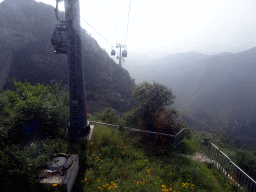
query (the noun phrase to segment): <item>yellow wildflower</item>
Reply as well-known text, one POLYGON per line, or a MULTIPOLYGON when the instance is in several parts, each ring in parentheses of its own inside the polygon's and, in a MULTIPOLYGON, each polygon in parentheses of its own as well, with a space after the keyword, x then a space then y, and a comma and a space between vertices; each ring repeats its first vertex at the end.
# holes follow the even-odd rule
POLYGON ((51 184, 55 187, 58 185, 56 184, 51 184))
POLYGON ((101 169, 101 167, 98 168, 101 169))

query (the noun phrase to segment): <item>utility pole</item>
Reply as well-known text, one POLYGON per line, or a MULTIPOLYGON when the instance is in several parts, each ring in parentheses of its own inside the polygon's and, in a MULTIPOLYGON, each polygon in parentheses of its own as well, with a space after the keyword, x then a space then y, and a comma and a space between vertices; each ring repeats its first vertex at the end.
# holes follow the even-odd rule
POLYGON ((70 116, 70 123, 68 131, 69 137, 72 140, 84 137, 89 133, 90 127, 87 119, 86 98, 84 82, 84 78, 82 62, 81 32, 80 23, 80 11, 79 0, 65 0, 65 18, 67 26, 67 45, 68 51, 67 49, 68 59, 68 74, 69 94, 70 116))
POLYGON ((125 46, 123 44, 119 43, 117 43, 116 48, 120 48, 119 62, 119 64, 122 68, 122 59, 121 48, 125 48, 125 46))

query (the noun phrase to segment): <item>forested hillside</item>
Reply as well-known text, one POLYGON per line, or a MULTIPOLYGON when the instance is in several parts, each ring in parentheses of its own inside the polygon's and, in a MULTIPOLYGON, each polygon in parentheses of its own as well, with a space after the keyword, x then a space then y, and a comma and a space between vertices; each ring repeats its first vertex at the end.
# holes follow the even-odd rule
POLYGON ((228 132, 234 137, 238 137, 247 143, 253 143, 255 135, 254 129, 255 129, 254 121, 256 118, 256 83, 256 47, 236 54, 228 53, 224 53, 213 55, 206 55, 194 52, 171 55, 158 60, 153 61, 147 65, 141 66, 139 72, 134 69, 130 70, 128 66, 126 68, 130 71, 133 78, 140 81, 155 81, 171 87, 177 97, 175 101, 175 106, 181 114, 182 118, 187 125, 197 130, 217 131, 228 132), (237 123, 246 120, 247 123, 237 123))
MULTIPOLYGON (((67 59, 67 55, 54 55, 53 48, 50 42, 51 36, 55 26, 58 23, 54 13, 54 7, 31 0, 4 0, 0 5, 0 87, 2 89, 13 89, 14 86, 11 80, 13 77, 22 82, 26 79, 32 84, 40 83, 44 83, 48 84, 54 81, 60 82, 64 85, 68 85, 67 59)), ((110 106, 121 112, 130 110, 130 95, 135 86, 134 82, 127 71, 116 64, 88 33, 83 28, 81 32, 85 87, 87 96, 88 113, 93 113, 104 109, 110 106)), ((61 12, 60 17, 64 18, 64 14, 61 12)))

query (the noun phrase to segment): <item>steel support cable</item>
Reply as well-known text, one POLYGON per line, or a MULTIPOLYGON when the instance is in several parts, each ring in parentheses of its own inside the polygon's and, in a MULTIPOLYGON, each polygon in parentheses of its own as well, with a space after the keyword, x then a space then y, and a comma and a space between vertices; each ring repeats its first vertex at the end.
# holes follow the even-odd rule
POLYGON ((126 34, 125 45, 126 43, 128 30, 129 21, 130 11, 131 4, 131 0, 130 1, 129 9, 128 16, 127 29, 126 34))
POLYGON ((96 29, 91 26, 93 25, 91 25, 84 19, 80 16, 80 18, 86 22, 92 29, 95 29, 93 30, 99 34, 97 35, 99 35, 107 42, 113 47, 113 45, 103 37, 100 33, 96 31, 96 29))
POLYGON ((62 26, 64 22, 65 24, 65 21, 59 19, 58 12, 58 3, 64 1, 62 0, 56 0, 56 8, 54 9, 55 13, 55 15, 58 21, 62 22, 62 26))
MULTIPOLYGON (((108 8, 109 14, 113 25, 115 30, 115 31, 118 41, 120 41, 119 38, 115 25, 111 14, 109 8, 108 6, 108 8)), ((107 0, 106 1, 107 7, 108 5, 107 0)))

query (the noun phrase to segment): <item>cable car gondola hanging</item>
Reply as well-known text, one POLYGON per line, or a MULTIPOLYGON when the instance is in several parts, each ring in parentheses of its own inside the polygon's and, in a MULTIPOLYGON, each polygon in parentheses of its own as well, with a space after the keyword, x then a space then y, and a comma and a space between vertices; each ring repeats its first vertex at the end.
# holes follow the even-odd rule
POLYGON ((52 35, 51 42, 54 48, 54 53, 57 54, 67 54, 67 29, 66 25, 65 25, 61 24, 63 25, 58 25, 56 26, 52 35))
POLYGON ((112 48, 111 55, 115 56, 115 50, 113 49, 112 48))
POLYGON ((58 3, 64 1, 62 0, 56 0, 56 9, 54 9, 57 20, 61 22, 63 24, 59 25, 56 25, 55 29, 54 30, 52 35, 51 42, 54 48, 54 53, 57 54, 67 54, 67 29, 66 22, 62 20, 59 19, 58 14, 58 3))
POLYGON ((123 58, 124 57, 127 57, 127 51, 125 49, 122 53, 123 58))

